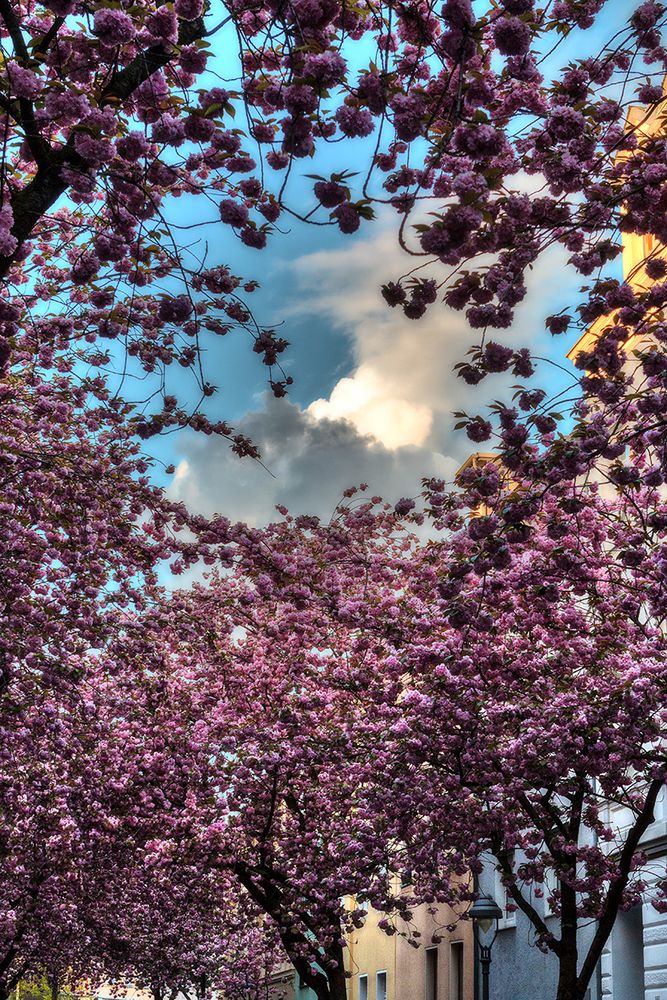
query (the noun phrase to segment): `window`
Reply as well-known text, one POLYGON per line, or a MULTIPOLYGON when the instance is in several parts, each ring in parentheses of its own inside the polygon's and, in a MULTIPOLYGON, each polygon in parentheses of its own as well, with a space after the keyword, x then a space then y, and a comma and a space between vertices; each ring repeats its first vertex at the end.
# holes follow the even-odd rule
POLYGON ((559 889, 559 880, 555 873, 552 869, 545 868, 544 873, 544 881, 542 887, 544 898, 543 911, 546 918, 555 914, 555 910, 549 898, 559 889))
POLYGON ((438 951, 437 947, 425 949, 425 1000, 437 1000, 438 992, 438 951))
POLYGON ((464 987, 464 945, 462 941, 451 942, 450 949, 450 1000, 463 1000, 464 995, 463 991, 464 987))
POLYGON ((376 1000, 387 1000, 387 975, 386 971, 381 971, 376 974, 376 1000))
POLYGON ((511 900, 507 887, 503 884, 501 872, 496 868, 495 875, 494 896, 497 903, 503 912, 503 917, 499 919, 498 926, 499 930, 505 929, 516 926, 516 910, 510 910, 511 900))
POLYGON ((368 977, 365 973, 358 976, 359 1000, 368 1000, 368 977))

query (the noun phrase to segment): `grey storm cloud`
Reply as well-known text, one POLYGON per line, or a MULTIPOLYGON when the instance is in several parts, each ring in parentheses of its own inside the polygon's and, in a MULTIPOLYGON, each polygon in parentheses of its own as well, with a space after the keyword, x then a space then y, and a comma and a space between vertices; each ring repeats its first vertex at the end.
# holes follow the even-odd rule
POLYGON ((254 524, 266 523, 274 518, 276 504, 284 505, 295 513, 309 512, 328 519, 347 487, 367 482, 370 490, 392 501, 419 493, 421 477, 433 475, 451 479, 465 455, 466 445, 462 440, 462 457, 446 457, 425 447, 407 446, 391 450, 369 436, 361 435, 349 421, 317 419, 290 402, 267 397, 264 408, 248 413, 239 426, 261 449, 262 464, 234 456, 225 441, 191 435, 184 444, 182 461, 178 467, 171 493, 202 513, 220 512, 233 519, 242 519, 254 524))

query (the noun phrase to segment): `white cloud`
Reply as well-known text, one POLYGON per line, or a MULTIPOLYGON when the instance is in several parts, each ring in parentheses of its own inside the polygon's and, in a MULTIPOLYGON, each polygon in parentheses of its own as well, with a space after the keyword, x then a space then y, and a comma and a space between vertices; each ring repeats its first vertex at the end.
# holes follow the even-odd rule
POLYGON ((299 287, 295 312, 321 316, 351 337, 356 367, 334 386, 328 398, 315 400, 307 411, 317 419, 348 419, 361 434, 370 434, 392 450, 407 445, 421 446, 428 440, 437 410, 449 412, 461 402, 461 388, 452 377, 453 364, 461 358, 470 340, 470 331, 461 315, 435 306, 420 322, 407 320, 400 309, 390 310, 378 291, 385 281, 399 277, 414 262, 398 247, 394 220, 385 216, 369 238, 338 250, 318 252, 297 260, 292 269, 299 287))
POLYGON ((423 445, 432 427, 433 417, 432 409, 425 405, 388 395, 379 373, 368 365, 361 365, 353 376, 340 379, 333 389, 328 399, 316 399, 306 411, 317 420, 328 419, 348 419, 362 435, 369 435, 390 449, 412 445, 419 446, 423 445))
MULTIPOLYGON (((327 518, 346 487, 363 481, 391 501, 418 492, 422 475, 450 478, 472 449, 465 435, 453 431, 452 410, 463 409, 473 412, 482 409, 489 394, 503 396, 509 382, 496 379, 473 390, 454 375, 453 368, 476 338, 462 315, 436 303, 421 321, 408 321, 399 309, 390 310, 379 294, 381 284, 402 274, 413 262, 397 246, 394 220, 383 219, 368 238, 349 243, 338 250, 312 253, 286 265, 280 279, 294 290, 292 314, 308 315, 315 331, 323 321, 350 338, 354 365, 327 395, 302 409, 287 400, 264 399, 262 406, 247 413, 238 427, 261 447, 263 465, 233 457, 225 443, 195 435, 183 440, 183 456, 170 491, 196 509, 261 523, 271 520, 278 502, 296 512, 309 511, 327 518)), ((575 277, 568 273, 558 249, 543 257, 529 278, 529 297, 519 309, 513 331, 496 335, 520 347, 544 336, 544 316, 554 309, 554 295, 563 303, 573 292, 575 277)))

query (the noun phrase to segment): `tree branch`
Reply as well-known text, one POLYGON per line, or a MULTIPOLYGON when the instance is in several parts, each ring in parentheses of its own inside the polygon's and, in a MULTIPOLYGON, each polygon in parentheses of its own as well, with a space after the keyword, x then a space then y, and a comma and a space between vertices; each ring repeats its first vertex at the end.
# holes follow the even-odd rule
POLYGON ((664 778, 654 779, 650 785, 643 808, 627 837, 619 859, 617 877, 611 882, 593 940, 589 948, 578 978, 578 982, 582 992, 588 984, 615 922, 624 891, 628 883, 632 863, 639 841, 654 819, 654 808, 659 794, 664 785, 664 778))
POLYGON ((9 0, 0 0, 0 15, 8 31, 13 43, 16 55, 22 63, 30 63, 30 55, 17 18, 13 8, 9 0))
POLYGON ((61 17, 56 17, 48 31, 35 45, 33 50, 35 57, 45 56, 52 42, 55 38, 60 28, 65 23, 65 19, 61 17))
MULTIPOLYGON (((67 189, 69 185, 61 176, 62 167, 66 165, 81 167, 85 166, 76 153, 71 138, 61 150, 54 152, 37 131, 24 121, 26 136, 39 167, 32 180, 23 188, 13 194, 11 202, 14 218, 12 233, 20 246, 31 234, 35 226, 67 189)), ((126 100, 144 82, 173 59, 179 53, 177 48, 158 45, 145 50, 115 76, 103 90, 97 102, 100 108, 126 100)), ((25 58, 29 57, 18 23, 8 0, 0 0, 0 17, 4 20, 16 47, 21 42, 25 58)), ((179 30, 179 46, 192 43, 205 36, 204 18, 199 18, 193 21, 182 21, 179 30)), ((0 278, 6 276, 16 255, 0 255, 0 278)))
POLYGON ((330 992, 326 975, 313 967, 302 951, 303 946, 307 945, 309 949, 313 948, 313 940, 309 940, 291 924, 286 925, 279 898, 268 886, 260 888, 253 879, 249 867, 242 862, 238 862, 233 867, 235 874, 253 900, 275 921, 282 943, 289 958, 303 982, 315 992, 319 1000, 325 1000, 330 992))
POLYGON ((528 918, 540 935, 550 940, 552 949, 558 956, 561 942, 555 939, 534 907, 524 897, 516 883, 509 859, 508 853, 499 847, 494 853, 504 874, 507 878, 506 887, 515 904, 528 918))
MULTIPOLYGON (((177 51, 175 47, 166 47, 162 45, 155 45, 138 54, 126 67, 117 73, 103 90, 98 101, 99 107, 124 101, 143 83, 172 60, 177 51)), ((206 35, 204 19, 200 17, 193 21, 182 21, 179 28, 178 45, 183 46, 197 41, 206 35)))

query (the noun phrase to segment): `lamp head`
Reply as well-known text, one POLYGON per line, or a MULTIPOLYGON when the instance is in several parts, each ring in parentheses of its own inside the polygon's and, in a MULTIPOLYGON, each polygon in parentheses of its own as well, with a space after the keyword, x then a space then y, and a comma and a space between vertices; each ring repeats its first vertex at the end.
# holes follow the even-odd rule
POLYGON ((469 912, 475 926, 478 927, 485 935, 489 930, 495 921, 496 923, 503 915, 502 911, 495 901, 490 896, 480 896, 473 904, 469 912))

